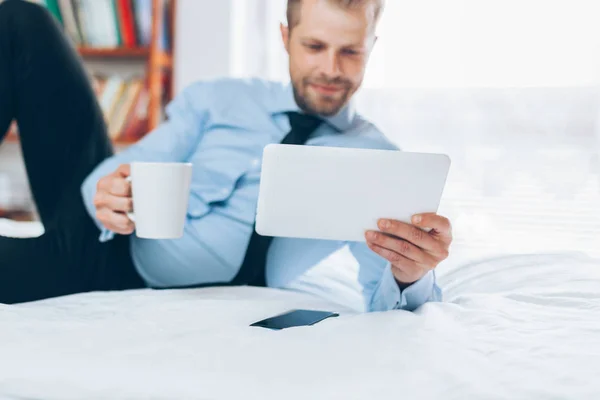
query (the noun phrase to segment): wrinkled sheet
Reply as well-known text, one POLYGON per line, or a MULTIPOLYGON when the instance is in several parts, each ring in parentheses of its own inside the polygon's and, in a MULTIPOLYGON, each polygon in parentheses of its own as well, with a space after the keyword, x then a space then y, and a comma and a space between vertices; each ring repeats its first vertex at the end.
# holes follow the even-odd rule
POLYGON ((600 261, 576 254, 507 256, 456 266, 439 275, 439 281, 445 290, 445 303, 426 304, 414 313, 400 311, 360 314, 311 296, 288 291, 244 287, 173 291, 144 290, 114 293, 91 293, 14 306, 0 306, 0 398, 32 399, 231 398, 268 399, 342 398, 347 399, 405 398, 482 399, 591 399, 600 397, 600 261), (342 315, 312 326, 278 331, 249 327, 250 323, 294 308, 303 308, 340 311, 342 315))

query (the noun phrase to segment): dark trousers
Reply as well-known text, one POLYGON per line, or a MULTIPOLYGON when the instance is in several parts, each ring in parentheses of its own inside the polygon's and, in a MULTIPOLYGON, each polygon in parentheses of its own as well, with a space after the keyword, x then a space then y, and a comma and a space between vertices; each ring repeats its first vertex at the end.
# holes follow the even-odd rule
POLYGON ((98 242, 99 230, 85 209, 80 191, 83 180, 99 163, 112 155, 112 148, 100 108, 79 57, 64 35, 59 25, 43 7, 20 0, 7 0, 0 4, 0 142, 13 119, 17 121, 22 149, 31 189, 45 232, 42 237, 29 239, 0 238, 0 303, 16 303, 97 290, 120 290, 143 287, 144 283, 135 270, 129 252, 129 237, 119 236, 107 243, 98 242))

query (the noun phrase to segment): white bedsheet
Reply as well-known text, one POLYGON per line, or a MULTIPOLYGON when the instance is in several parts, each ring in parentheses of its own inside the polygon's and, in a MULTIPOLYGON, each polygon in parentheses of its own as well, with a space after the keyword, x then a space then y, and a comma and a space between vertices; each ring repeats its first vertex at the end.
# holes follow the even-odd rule
POLYGON ((0 397, 23 399, 192 398, 312 399, 319 398, 362 399, 410 398, 469 399, 600 399, 600 261, 576 255, 539 255, 502 258, 455 268, 439 278, 446 291, 446 303, 427 304, 415 313, 402 312, 355 314, 306 295, 269 289, 245 288, 209 289, 174 292, 145 290, 120 293, 93 293, 16 306, 0 306, 0 397), (247 326, 257 320, 297 307, 342 310, 343 316, 312 326, 276 332, 247 326))

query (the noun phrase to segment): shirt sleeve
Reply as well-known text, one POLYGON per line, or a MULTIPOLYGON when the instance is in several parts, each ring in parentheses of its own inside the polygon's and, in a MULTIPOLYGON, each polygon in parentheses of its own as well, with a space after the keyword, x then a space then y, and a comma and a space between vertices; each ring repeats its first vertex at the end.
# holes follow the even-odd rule
POLYGON ((95 196, 97 183, 103 177, 112 173, 122 164, 127 164, 134 161, 151 162, 183 162, 188 158, 203 134, 203 127, 207 118, 208 103, 210 98, 210 89, 206 83, 198 83, 189 87, 169 104, 166 111, 168 120, 146 136, 142 140, 98 165, 82 184, 81 191, 85 206, 89 214, 94 220, 101 231, 100 241, 106 241, 112 239, 114 233, 104 228, 96 216, 96 212, 93 200, 95 196))
POLYGON ((441 289, 437 286, 435 271, 431 271, 418 281, 402 290, 400 288, 393 275, 390 263, 369 249, 366 243, 350 243, 350 248, 353 254, 358 261, 360 267, 359 274, 359 281, 363 287, 363 292, 367 311, 371 312, 378 311, 385 311, 397 309, 413 311, 427 302, 443 300, 441 289))

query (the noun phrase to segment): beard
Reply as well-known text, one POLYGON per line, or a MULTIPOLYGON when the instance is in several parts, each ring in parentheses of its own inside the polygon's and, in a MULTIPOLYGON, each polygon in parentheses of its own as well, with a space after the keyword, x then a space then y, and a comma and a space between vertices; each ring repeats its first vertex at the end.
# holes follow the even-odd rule
POLYGON ((299 82, 295 81, 292 82, 295 101, 300 108, 307 113, 327 117, 335 115, 347 104, 357 88, 351 81, 343 78, 337 78, 331 79, 324 77, 316 78, 304 77, 299 82), (323 94, 318 92, 311 86, 312 84, 334 87, 340 90, 331 95, 323 94))

